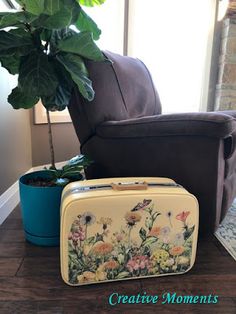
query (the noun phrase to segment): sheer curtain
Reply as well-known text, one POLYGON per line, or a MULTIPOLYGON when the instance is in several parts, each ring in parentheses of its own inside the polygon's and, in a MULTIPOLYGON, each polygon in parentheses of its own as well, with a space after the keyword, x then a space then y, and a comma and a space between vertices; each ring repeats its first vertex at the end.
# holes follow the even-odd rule
POLYGON ((198 111, 204 108, 204 102, 206 102, 207 89, 209 81, 210 60, 213 36, 213 30, 215 18, 216 0, 171 0, 167 1, 159 0, 130 0, 129 14, 128 49, 128 55, 140 58, 149 68, 160 96, 164 112, 168 113, 173 112, 185 112, 198 111))

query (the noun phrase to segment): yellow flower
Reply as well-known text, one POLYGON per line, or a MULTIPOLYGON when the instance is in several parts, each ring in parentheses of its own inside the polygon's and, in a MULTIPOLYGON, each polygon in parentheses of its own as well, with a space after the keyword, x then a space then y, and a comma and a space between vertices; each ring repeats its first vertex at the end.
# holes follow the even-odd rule
POLYGON ((173 256, 181 255, 184 251, 185 250, 183 246, 175 246, 169 250, 170 254, 173 256))
POLYGON ((167 264, 166 266, 166 261, 161 261, 160 266, 162 270, 167 270, 168 268, 167 264))
POLYGON ((169 255, 170 254, 166 251, 162 249, 159 249, 157 250, 152 254, 151 259, 156 262, 159 263, 163 261, 166 261, 168 259, 169 255))
POLYGON ((85 271, 83 274, 78 276, 77 279, 79 283, 84 283, 91 282, 95 281, 95 275, 94 273, 89 271, 85 271))
POLYGON ((98 224, 107 225, 111 225, 112 221, 112 219, 108 217, 101 217, 99 221, 97 222, 98 224))
POLYGON ((103 281, 107 279, 107 276, 106 272, 105 272, 101 269, 98 268, 96 272, 95 277, 96 281, 103 281))
POLYGON ((153 267, 149 269, 149 274, 151 275, 155 275, 159 274, 159 268, 157 267, 153 267))
POLYGON ((92 252, 97 255, 104 255, 104 256, 112 252, 113 248, 113 245, 110 243, 108 243, 100 241, 101 242, 97 242, 92 249, 92 252))
POLYGON ((178 259, 178 264, 183 265, 188 265, 190 261, 188 257, 182 256, 181 255, 178 259))
POLYGON ((125 218, 128 224, 132 226, 136 224, 135 223, 140 221, 142 217, 141 216, 138 212, 128 212, 127 214, 126 212, 125 218))

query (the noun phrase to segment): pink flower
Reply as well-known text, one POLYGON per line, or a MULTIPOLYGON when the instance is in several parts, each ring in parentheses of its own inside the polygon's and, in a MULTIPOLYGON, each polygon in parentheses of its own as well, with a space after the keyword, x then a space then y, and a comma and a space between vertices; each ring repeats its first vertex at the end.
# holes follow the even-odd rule
POLYGON ((75 228, 77 229, 73 231, 75 232, 70 233, 68 239, 73 241, 75 242, 79 241, 77 240, 84 241, 85 239, 85 232, 82 227, 77 227, 79 228, 75 228))
POLYGON ((181 221, 185 223, 185 222, 187 218, 190 213, 190 211, 186 211, 186 213, 184 210, 183 212, 178 214, 176 217, 176 219, 181 221))
POLYGON ((120 242, 123 240, 123 235, 119 234, 116 236, 117 241, 120 242))
POLYGON ((85 239, 85 232, 84 231, 80 231, 79 233, 78 231, 78 236, 79 240, 84 241, 85 239))
POLYGON ((148 257, 146 256, 136 256, 129 260, 126 266, 130 272, 132 272, 136 270, 148 268, 150 267, 150 262, 148 257))
POLYGON ((137 265, 135 260, 134 259, 130 259, 132 260, 129 260, 127 264, 127 268, 128 268, 130 272, 133 272, 133 269, 134 271, 137 265))

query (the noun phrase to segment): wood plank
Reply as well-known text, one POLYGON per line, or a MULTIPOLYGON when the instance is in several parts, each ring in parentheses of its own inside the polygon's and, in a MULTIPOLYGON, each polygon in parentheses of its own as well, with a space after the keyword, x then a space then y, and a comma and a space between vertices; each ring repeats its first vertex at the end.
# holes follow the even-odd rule
POLYGON ((19 207, 0 227, 0 313, 7 314, 35 313, 44 314, 53 313, 58 314, 99 313, 159 313, 190 313, 208 314, 217 313, 236 314, 236 263, 214 236, 199 240, 196 263, 190 272, 183 275, 125 281, 79 287, 70 287, 63 282, 60 275, 59 248, 38 247, 24 241, 19 207), (128 296, 142 293, 162 295, 163 292, 175 292, 179 295, 200 295, 219 294, 219 303, 215 304, 168 304, 164 305, 160 303, 154 304, 122 304, 111 307, 108 302, 109 295, 114 292, 128 296))
POLYGON ((15 276, 22 262, 23 258, 0 258, 0 276, 15 276))
POLYGON ((11 243, 25 242, 25 240, 24 231, 21 229, 10 230, 0 229, 0 243, 11 243))
POLYGON ((213 294, 218 295, 222 297, 227 297, 234 298, 236 289, 236 275, 202 275, 200 274, 194 275, 189 274, 170 276, 156 278, 142 279, 142 289, 149 294, 158 293, 159 295, 164 292, 168 292, 181 294, 202 295, 206 295, 213 294))
POLYGON ((21 242, 17 243, 15 242, 10 245, 6 245, 6 243, 0 243, 0 257, 32 257, 55 256, 59 256, 59 247, 46 247, 36 246, 31 244, 27 242, 21 242))
POLYGON ((23 227, 22 220, 18 218, 13 218, 11 219, 6 219, 2 224, 1 226, 0 224, 0 229, 8 230, 23 229, 23 227))
POLYGON ((103 295, 108 297, 113 290, 124 295, 125 291, 129 294, 136 292, 138 293, 144 291, 148 294, 158 294, 160 295, 166 291, 180 294, 203 295, 215 294, 222 298, 234 298, 236 289, 236 275, 223 276, 187 275, 188 274, 180 276, 173 276, 144 279, 141 280, 142 286, 140 284, 140 280, 125 281, 79 287, 72 287, 65 285, 60 277, 48 277, 0 277, 0 300, 4 300, 6 298, 9 300, 25 300, 29 297, 34 300, 49 299, 49 300, 58 299, 62 299, 64 300, 73 298, 73 297, 86 299, 94 296, 103 295), (223 282, 220 287, 219 282, 223 282))
POLYGON ((20 302, 14 302, 4 301, 0 301, 0 313, 3 314, 34 314, 38 313, 38 304, 35 302, 28 301, 20 302))
POLYGON ((60 261, 59 256, 53 257, 55 256, 51 257, 41 257, 37 258, 33 257, 25 257, 23 263, 22 263, 20 268, 17 273, 17 276, 24 276, 22 277, 31 276, 51 276, 56 275, 57 277, 60 273, 60 261))
POLYGON ((71 287, 65 284, 60 277, 45 277, 8 277, 4 278, 0 277, 0 301, 25 301, 29 300, 33 301, 60 300, 71 300, 69 301, 77 300, 81 302, 92 302, 96 303, 99 296, 101 296, 107 300, 108 296, 114 291, 119 291, 123 293, 126 291, 132 294, 137 294, 140 292, 141 286, 140 280, 134 280, 131 282, 126 281, 109 283, 103 284, 89 285, 81 287, 71 287))
POLYGON ((167 314, 180 313, 184 312, 189 314, 193 313, 200 314, 223 314, 221 313, 230 314, 235 314, 235 300, 228 298, 223 299, 221 302, 215 305, 199 304, 189 305, 191 304, 177 304, 179 305, 171 304, 165 305, 157 304, 153 305, 127 304, 117 305, 112 307, 108 303, 101 295, 95 300, 97 301, 92 300, 88 302, 84 303, 77 299, 68 301, 27 301, 16 301, 12 302, 4 301, 0 301, 0 313, 3 314, 21 313, 28 314, 61 314, 96 313, 102 314, 103 313, 141 314, 146 313, 160 313, 167 314))
POLYGON ((19 204, 11 213, 8 217, 7 219, 21 219, 21 210, 19 204))
POLYGON ((227 256, 217 256, 213 258, 212 257, 210 258, 206 256, 201 256, 203 257, 198 257, 196 258, 196 262, 192 269, 190 270, 191 274, 207 274, 211 275, 214 274, 218 275, 229 274, 235 274, 236 272, 236 265, 235 261, 227 256))

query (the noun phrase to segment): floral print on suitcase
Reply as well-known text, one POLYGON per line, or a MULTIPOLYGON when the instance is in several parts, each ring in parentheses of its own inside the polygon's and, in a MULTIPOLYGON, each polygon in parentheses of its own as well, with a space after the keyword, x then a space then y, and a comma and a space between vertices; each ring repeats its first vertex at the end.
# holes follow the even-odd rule
POLYGON ((191 264, 193 233, 196 225, 188 225, 188 219, 191 214, 187 209, 174 214, 171 210, 165 212, 157 211, 155 205, 151 199, 145 199, 127 211, 123 218, 124 223, 117 231, 115 222, 109 217, 97 217, 91 212, 83 212, 77 216, 72 224, 68 237, 68 244, 69 282, 73 285, 112 280, 150 276, 155 276, 166 274, 182 273, 188 270, 191 264), (166 215, 166 225, 159 225, 158 220, 161 215, 166 215), (97 224, 97 232, 91 234, 90 229, 93 224, 97 224), (173 225, 177 221, 181 224, 181 228, 177 232, 173 225))

